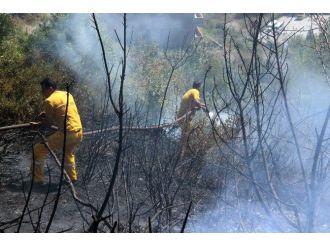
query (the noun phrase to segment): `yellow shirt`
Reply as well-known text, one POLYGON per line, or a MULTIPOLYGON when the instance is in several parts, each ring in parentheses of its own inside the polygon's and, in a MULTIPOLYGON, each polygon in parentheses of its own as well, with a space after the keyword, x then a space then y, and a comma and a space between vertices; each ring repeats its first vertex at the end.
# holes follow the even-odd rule
POLYGON ((200 94, 199 90, 193 88, 193 89, 188 90, 182 97, 180 107, 177 116, 179 118, 188 112, 192 110, 195 106, 194 102, 197 101, 199 102, 200 100, 200 94))
MULTIPOLYGON (((46 118, 59 128, 62 131, 64 127, 64 120, 66 109, 67 95, 67 91, 61 91, 55 90, 49 97, 45 99, 44 105, 45 105, 46 118)), ((82 130, 81 120, 75 103, 73 98, 71 94, 69 94, 69 101, 67 115, 67 130, 76 132, 77 131, 82 130)))

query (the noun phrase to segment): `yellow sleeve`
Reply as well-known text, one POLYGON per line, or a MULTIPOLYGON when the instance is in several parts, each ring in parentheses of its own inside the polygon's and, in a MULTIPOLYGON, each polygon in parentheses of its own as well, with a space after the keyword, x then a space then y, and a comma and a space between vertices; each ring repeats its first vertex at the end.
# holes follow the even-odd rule
POLYGON ((198 90, 193 90, 192 93, 193 98, 197 101, 199 102, 200 100, 200 94, 198 90))

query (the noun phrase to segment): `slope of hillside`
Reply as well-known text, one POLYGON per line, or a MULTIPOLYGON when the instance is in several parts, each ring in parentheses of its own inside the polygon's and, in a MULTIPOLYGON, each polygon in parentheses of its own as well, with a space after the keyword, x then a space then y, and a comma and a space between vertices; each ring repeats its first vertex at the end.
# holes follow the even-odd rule
POLYGON ((13 18, 14 22, 17 26, 21 27, 23 31, 27 31, 25 32, 30 33, 32 32, 37 28, 38 28, 40 24, 48 18, 51 14, 45 13, 18 13, 16 14, 11 14, 13 18))

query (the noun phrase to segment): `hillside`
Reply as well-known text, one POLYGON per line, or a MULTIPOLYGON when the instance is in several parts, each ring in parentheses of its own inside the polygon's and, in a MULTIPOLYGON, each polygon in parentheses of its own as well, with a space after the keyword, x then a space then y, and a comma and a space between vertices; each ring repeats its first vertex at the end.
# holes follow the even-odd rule
POLYGON ((16 14, 11 14, 13 18, 15 24, 19 27, 24 31, 28 33, 30 33, 32 32, 39 27, 40 24, 49 18, 51 14, 43 14, 23 13, 18 13, 16 14))

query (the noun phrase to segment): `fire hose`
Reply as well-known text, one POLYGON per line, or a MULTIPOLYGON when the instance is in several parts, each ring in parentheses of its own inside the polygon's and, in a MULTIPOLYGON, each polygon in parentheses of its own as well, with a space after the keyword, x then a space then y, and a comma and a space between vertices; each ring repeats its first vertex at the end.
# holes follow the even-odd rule
MULTIPOLYGON (((25 124, 21 124, 6 126, 0 127, 0 131, 5 131, 14 129, 27 128, 32 128, 34 125, 31 123, 23 123, 25 124)), ((50 128, 54 130, 58 130, 58 127, 57 127, 53 125, 51 125, 50 128)))
MULTIPOLYGON (((185 119, 193 114, 197 109, 193 109, 171 123, 167 123, 142 127, 130 127, 124 126, 123 129, 134 130, 146 130, 161 129, 173 127, 179 124, 179 122, 185 119)), ((77 192, 74 186, 65 170, 64 171, 64 176, 68 183, 74 200, 81 204, 90 208, 96 212, 96 208, 90 203, 85 201, 79 197, 77 192)), ((23 123, 25 124, 20 124, 0 127, 0 131, 5 131, 14 129, 27 128, 41 127, 41 125, 37 125, 33 123, 23 123)), ((53 157, 57 165, 61 168, 62 164, 61 163, 52 149, 50 148, 46 137, 42 135, 38 130, 37 132, 42 140, 42 142, 48 150, 53 157)), ((119 126, 103 129, 88 131, 84 133, 84 136, 89 135, 111 131, 116 131, 120 129, 119 126)), ((59 130, 59 128, 55 126, 48 126, 53 130, 59 130)))
MULTIPOLYGON (((140 131, 149 130, 163 129, 172 127, 176 126, 182 121, 193 114, 196 110, 197 109, 193 109, 174 121, 175 122, 161 124, 159 125, 153 125, 142 127, 132 127, 124 126, 123 129, 126 130, 140 131)), ((14 129, 29 128, 36 127, 40 127, 30 123, 23 123, 25 124, 21 124, 6 126, 0 127, 0 131, 5 131, 14 129)), ((115 126, 109 128, 94 130, 84 132, 83 135, 85 136, 106 132, 117 131, 121 128, 119 126, 115 126)), ((57 126, 53 125, 49 127, 53 130, 58 130, 57 126)))
MULTIPOLYGON (((174 127, 176 126, 182 121, 194 113, 196 111, 195 109, 193 110, 188 112, 184 115, 179 118, 177 118, 174 122, 161 124, 159 125, 153 125, 142 127, 130 127, 124 126, 123 129, 126 130, 140 131, 151 130, 162 129, 174 127)), ((99 133, 111 131, 115 131, 119 130, 119 126, 114 126, 116 127, 107 128, 99 130, 95 130, 89 131, 83 133, 84 136, 91 135, 99 133)))

